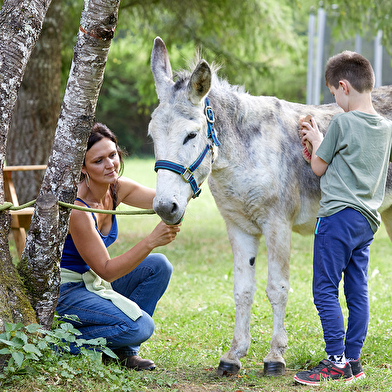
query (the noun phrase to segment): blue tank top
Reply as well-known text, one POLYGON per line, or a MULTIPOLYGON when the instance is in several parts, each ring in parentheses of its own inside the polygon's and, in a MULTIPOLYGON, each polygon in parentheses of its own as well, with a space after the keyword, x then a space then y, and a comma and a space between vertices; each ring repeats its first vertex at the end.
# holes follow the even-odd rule
MULTIPOLYGON (((70 234, 68 234, 65 240, 60 267, 68 269, 82 274, 90 269, 90 268, 85 262, 80 255, 75 246, 72 238, 70 234)), ((117 239, 118 235, 118 227, 116 218, 116 214, 112 216, 112 226, 110 232, 106 236, 102 234, 99 230, 97 226, 97 221, 93 212, 92 214, 95 222, 95 226, 97 231, 101 238, 107 248, 117 239)), ((84 204, 89 208, 91 208, 82 200, 78 198, 75 200, 77 200, 84 204)), ((113 202, 113 209, 116 210, 116 198, 113 202)))

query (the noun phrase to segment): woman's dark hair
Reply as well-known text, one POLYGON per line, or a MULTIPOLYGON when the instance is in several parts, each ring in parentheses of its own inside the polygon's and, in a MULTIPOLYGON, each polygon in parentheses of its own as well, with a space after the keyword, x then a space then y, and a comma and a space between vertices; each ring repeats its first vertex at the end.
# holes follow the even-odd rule
MULTIPOLYGON (((123 175, 124 167, 124 163, 123 159, 124 153, 118 145, 117 137, 115 135, 106 125, 97 122, 93 125, 87 144, 87 148, 86 152, 96 143, 102 139, 107 138, 111 140, 115 144, 117 152, 119 157, 120 165, 119 172, 119 176, 123 175)), ((83 181, 86 177, 82 172, 81 174, 80 181, 83 181)), ((85 160, 82 164, 85 165, 85 160)))

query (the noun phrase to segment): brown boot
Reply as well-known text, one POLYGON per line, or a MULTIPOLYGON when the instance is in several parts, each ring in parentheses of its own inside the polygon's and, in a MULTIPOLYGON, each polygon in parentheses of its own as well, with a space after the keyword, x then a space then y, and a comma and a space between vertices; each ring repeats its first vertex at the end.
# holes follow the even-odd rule
POLYGON ((129 356, 124 359, 121 360, 121 363, 125 366, 130 369, 133 369, 137 371, 144 370, 153 370, 157 367, 153 361, 147 359, 143 359, 140 357, 136 355, 132 356, 129 356))
MULTIPOLYGON (((136 355, 132 356, 128 356, 118 355, 119 357, 119 363, 123 366, 127 367, 129 369, 133 369, 137 371, 146 370, 153 370, 157 367, 153 361, 147 359, 143 359, 140 357, 136 355)), ((104 353, 102 355, 102 359, 103 363, 107 365, 116 361, 116 360, 108 356, 104 353)))

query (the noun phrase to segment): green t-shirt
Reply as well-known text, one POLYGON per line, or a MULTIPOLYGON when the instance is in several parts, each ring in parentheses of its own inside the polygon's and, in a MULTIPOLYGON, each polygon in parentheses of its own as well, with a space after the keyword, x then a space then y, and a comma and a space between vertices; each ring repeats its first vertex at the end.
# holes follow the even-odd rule
POLYGON ((377 210, 382 203, 384 197, 388 163, 392 158, 392 122, 378 115, 372 115, 357 111, 344 112, 333 116, 324 139, 317 151, 316 154, 328 164, 328 168, 321 178, 320 183, 322 193, 318 217, 325 217, 337 213, 345 208, 350 207, 362 213, 369 222, 373 231, 376 232, 380 224, 380 215, 377 210))

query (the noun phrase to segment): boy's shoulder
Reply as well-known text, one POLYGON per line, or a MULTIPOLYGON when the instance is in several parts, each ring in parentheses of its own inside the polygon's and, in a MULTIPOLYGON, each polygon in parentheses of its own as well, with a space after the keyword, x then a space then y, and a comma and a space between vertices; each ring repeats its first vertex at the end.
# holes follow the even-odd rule
POLYGON ((338 113, 333 116, 332 120, 337 121, 365 121, 371 123, 378 123, 383 120, 392 124, 392 121, 383 116, 382 116, 378 114, 371 114, 363 112, 357 110, 353 110, 351 111, 338 113))
POLYGON ((362 121, 362 119, 357 117, 355 113, 354 112, 356 111, 350 111, 346 112, 341 112, 334 115, 331 120, 331 123, 335 123, 343 125, 344 124, 348 124, 353 122, 362 121))
POLYGON ((344 112, 336 114, 332 118, 327 132, 336 137, 345 135, 347 136, 353 132, 359 138, 363 138, 364 142, 371 133, 374 137, 374 131, 380 131, 380 136, 392 138, 392 121, 378 114, 370 114, 354 110, 352 111, 344 112), (368 133, 370 129, 372 132, 368 133))

